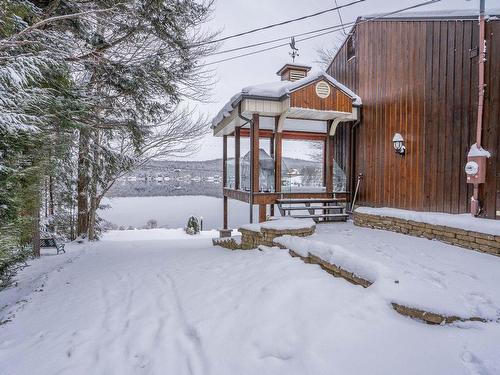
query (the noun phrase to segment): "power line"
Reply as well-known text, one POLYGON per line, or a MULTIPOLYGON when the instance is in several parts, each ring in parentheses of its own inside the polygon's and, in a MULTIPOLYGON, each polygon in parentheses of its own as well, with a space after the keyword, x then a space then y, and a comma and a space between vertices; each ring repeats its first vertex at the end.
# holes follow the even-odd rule
MULTIPOLYGON (((339 9, 337 10, 339 19, 343 27, 342 26, 342 31, 345 37, 346 35, 347 37, 347 34, 345 30, 342 17, 341 12, 341 10, 339 9)), ((335 5, 338 6, 337 0, 333 0, 335 1, 335 5)))
POLYGON ((196 46, 202 46, 202 45, 218 43, 224 41, 242 36, 261 31, 295 22, 314 17, 337 10, 343 8, 348 7, 367 0, 357 0, 346 4, 307 15, 292 19, 276 23, 253 29, 243 32, 231 35, 221 38, 209 41, 202 43, 194 45, 196 46))
MULTIPOLYGON (((416 4, 415 5, 386 13, 364 20, 357 22, 358 25, 362 24, 386 17, 395 14, 409 10, 439 2, 442 0, 429 0, 424 2, 416 4)), ((211 62, 201 65, 201 67, 213 65, 224 62, 229 61, 248 56, 287 46, 289 45, 286 43, 277 45, 255 51, 250 52, 211 62)), ((317 34, 306 38, 298 39, 297 42, 304 41, 330 34, 337 31, 341 28, 351 24, 353 25, 357 23, 355 21, 341 25, 337 25, 300 34, 298 35, 305 35, 319 32, 325 30, 330 30, 323 33, 317 34)), ((272 41, 268 41, 244 46, 214 54, 215 55, 258 46, 282 40, 288 39, 292 36, 281 38, 272 41)))
MULTIPOLYGON (((289 46, 289 42, 285 43, 274 46, 269 47, 255 51, 250 52, 243 54, 220 60, 202 65, 203 66, 207 66, 217 64, 223 62, 230 61, 235 59, 244 57, 260 53, 279 48, 285 46, 289 46)), ((318 37, 338 31, 339 30, 331 30, 320 34, 309 37, 296 40, 296 42, 299 42, 311 39, 318 37)))
POLYGON ((343 26, 343 27, 355 24, 357 22, 353 21, 353 22, 346 23, 342 25, 335 25, 298 34, 291 35, 284 37, 256 43, 221 51, 210 54, 210 56, 218 55, 233 52, 244 49, 246 49, 263 45, 277 42, 285 40, 290 40, 291 37, 298 37, 317 33, 323 31, 335 29, 339 28, 339 26, 343 26))
MULTIPOLYGON (((245 49, 251 48, 267 44, 274 43, 279 41, 288 40, 292 37, 298 37, 306 35, 315 34, 322 31, 331 30, 338 31, 338 29, 343 28, 356 24, 356 20, 351 22, 343 23, 327 27, 306 32, 302 33, 265 41, 234 48, 217 52, 210 54, 212 56, 233 52, 240 50, 245 49)), ((441 1, 442 0, 437 0, 433 1, 429 1, 394 11, 379 15, 370 19, 373 20, 381 18, 418 7, 441 1)), ((367 20, 358 22, 360 24, 367 22, 367 20)), ((284 45, 275 46, 280 47, 284 45)), ((321 34, 320 36, 326 34, 321 34)))

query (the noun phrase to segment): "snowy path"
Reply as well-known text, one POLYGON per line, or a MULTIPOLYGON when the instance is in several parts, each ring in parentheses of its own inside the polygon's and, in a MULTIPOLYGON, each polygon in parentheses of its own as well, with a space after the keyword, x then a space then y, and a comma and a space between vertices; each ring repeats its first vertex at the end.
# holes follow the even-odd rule
MULTIPOLYGON (((26 275, 34 272, 32 266, 20 275, 19 291, 24 291, 20 296, 28 301, 20 305, 12 321, 0 326, 0 373, 9 375, 48 374, 212 374, 216 375, 251 374, 468 374, 500 374, 500 324, 467 323, 445 327, 428 326, 400 316, 377 294, 331 277, 316 266, 306 265, 282 251, 261 252, 257 251, 234 252, 212 247, 209 238, 196 239, 172 238, 171 231, 154 231, 116 232, 97 244, 69 247, 68 261, 60 257, 61 264, 48 267, 42 275, 44 287, 26 294, 29 286, 39 285, 26 275)), ((0 306, 5 304, 4 297, 13 295, 11 291, 0 292, 0 306)))

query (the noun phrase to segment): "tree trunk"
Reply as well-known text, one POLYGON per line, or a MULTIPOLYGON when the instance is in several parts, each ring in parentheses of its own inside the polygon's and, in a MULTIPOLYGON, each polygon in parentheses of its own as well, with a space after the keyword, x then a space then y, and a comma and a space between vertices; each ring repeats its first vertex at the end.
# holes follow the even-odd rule
POLYGON ((89 165, 88 158, 90 138, 89 130, 84 128, 80 130, 79 139, 78 171, 77 194, 77 236, 86 235, 88 231, 88 201, 89 165))
POLYGON ((89 240, 93 241, 97 239, 96 234, 96 220, 97 202, 97 198, 92 194, 90 201, 89 217, 88 236, 89 240))
POLYGON ((98 206, 98 200, 97 195, 99 172, 99 132, 97 129, 94 134, 93 151, 92 175, 90 183, 90 205, 88 218, 88 236, 89 240, 93 241, 97 239, 96 232, 96 213, 98 206))
POLYGON ((48 183, 47 179, 44 179, 44 183, 45 187, 43 190, 44 204, 43 206, 44 210, 44 217, 47 218, 49 214, 48 209, 48 183))
POLYGON ((48 188, 49 192, 49 215, 52 216, 54 215, 54 185, 53 176, 51 175, 49 175, 49 184, 48 188))
POLYGON ((33 222, 32 243, 32 247, 33 253, 35 257, 40 257, 40 204, 40 200, 38 197, 37 202, 37 204, 35 204, 35 208, 33 210, 33 222))

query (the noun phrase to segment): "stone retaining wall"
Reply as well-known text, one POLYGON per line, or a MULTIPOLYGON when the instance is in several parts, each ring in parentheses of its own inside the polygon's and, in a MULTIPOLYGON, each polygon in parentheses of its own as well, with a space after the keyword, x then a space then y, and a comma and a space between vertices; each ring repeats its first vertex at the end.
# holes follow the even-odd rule
POLYGON ((315 226, 307 228, 293 229, 273 229, 261 228, 259 232, 254 231, 241 228, 237 230, 242 234, 241 243, 241 248, 246 250, 249 249, 256 249, 259 245, 272 246, 280 246, 274 242, 274 238, 282 236, 287 235, 302 237, 311 236, 315 231, 315 226))
POLYGON ((228 249, 233 250, 237 250, 241 249, 241 244, 234 239, 236 238, 230 237, 227 237, 223 238, 216 238, 212 239, 212 242, 214 246, 219 246, 228 249))
MULTIPOLYGON (((429 324, 443 324, 452 323, 458 321, 476 321, 483 322, 487 321, 478 317, 469 317, 449 316, 433 312, 422 310, 392 302, 391 304, 393 309, 400 314, 408 317, 422 321, 429 324)), ((342 278, 355 285, 359 285, 365 288, 369 288, 373 283, 372 281, 364 279, 353 273, 334 264, 329 263, 318 257, 310 253, 306 256, 303 256, 289 249, 289 254, 293 257, 299 258, 306 263, 319 265, 322 269, 332 275, 332 276, 342 278)))
POLYGON ((298 257, 306 263, 311 264, 316 264, 320 266, 323 270, 336 277, 342 278, 351 283, 355 285, 359 285, 365 288, 369 287, 373 283, 370 281, 362 278, 353 273, 338 266, 334 264, 329 263, 318 257, 312 254, 308 253, 307 257, 302 256, 292 250, 289 250, 289 254, 293 257, 298 257))
POLYGON ((500 256, 500 236, 498 236, 439 225, 435 225, 392 217, 383 216, 354 212, 354 224, 358 226, 380 229, 396 232, 419 237, 423 237, 436 240, 457 246, 482 252, 497 256, 500 256))

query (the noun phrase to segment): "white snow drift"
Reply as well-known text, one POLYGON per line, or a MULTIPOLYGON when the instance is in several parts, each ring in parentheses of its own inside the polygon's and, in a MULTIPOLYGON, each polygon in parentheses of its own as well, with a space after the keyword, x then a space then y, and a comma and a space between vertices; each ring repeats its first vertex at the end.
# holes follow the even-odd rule
MULTIPOLYGON (((355 286, 330 276, 319 268, 290 257, 286 251, 231 251, 212 247, 209 237, 192 237, 166 230, 154 232, 155 240, 146 240, 150 231, 115 232, 99 243, 88 245, 70 245, 66 256, 52 256, 35 262, 19 276, 19 285, 10 291, 31 290, 18 296, 27 302, 11 303, 1 313, 4 319, 10 316, 13 320, 0 326, 0 369, 2 374, 30 375, 61 374, 201 374, 205 375, 284 374, 385 374, 494 374, 500 372, 500 326, 496 323, 462 323, 449 326, 429 326, 398 315, 377 292, 355 286), (47 258, 60 265, 48 265, 47 258)), ((5 290, 0 295, 0 305, 4 304, 5 290)), ((482 271, 478 270, 471 275, 471 280, 482 271)))

